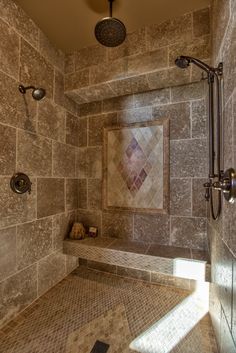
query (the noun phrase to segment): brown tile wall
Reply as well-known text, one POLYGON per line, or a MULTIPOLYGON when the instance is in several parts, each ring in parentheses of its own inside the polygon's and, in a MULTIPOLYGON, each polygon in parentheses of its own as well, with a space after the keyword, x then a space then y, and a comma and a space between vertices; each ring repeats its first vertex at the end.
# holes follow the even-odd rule
MULTIPOLYGON (((220 219, 216 222, 209 219, 208 224, 208 233, 211 251, 212 269, 211 305, 210 310, 217 338, 220 353, 231 353, 236 352, 236 220, 236 205, 223 201, 222 213, 220 219)), ((213 64, 217 65, 221 60, 224 64, 224 82, 223 86, 224 104, 223 110, 224 140, 223 144, 224 166, 225 170, 230 167, 236 168, 236 150, 235 146, 236 140, 236 37, 236 4, 234 0, 213 0, 212 20, 213 46, 213 64)))
POLYGON ((59 281, 75 268, 77 264, 74 258, 62 255, 62 242, 76 216, 76 210, 78 206, 78 182, 75 172, 76 155, 78 151, 81 120, 78 119, 76 104, 64 96, 64 54, 52 46, 41 31, 12 0, 0 0, 0 60, 1 64, 0 73, 0 210, 0 326, 6 323, 43 293, 59 281), (11 192, 9 184, 10 178, 17 170, 28 174, 33 184, 31 194, 18 195, 11 192), (37 102, 32 99, 29 91, 24 98, 17 89, 19 83, 45 87, 47 94, 43 101, 37 102))
POLYGON ((192 84, 168 88, 108 99, 100 102, 96 102, 80 105, 80 119, 83 120, 82 134, 89 137, 77 151, 76 172, 80 182, 79 205, 79 219, 85 222, 86 226, 90 225, 99 226, 99 232, 102 236, 142 241, 148 243, 154 243, 199 249, 206 249, 207 245, 206 236, 206 205, 204 199, 204 189, 202 185, 206 177, 207 163, 206 126, 197 120, 198 116, 206 115, 204 104, 205 89, 203 81, 192 84), (102 167, 103 127, 124 123, 131 123, 157 119, 167 115, 170 119, 170 183, 171 187, 170 194, 170 214, 166 215, 158 214, 157 215, 107 211, 102 211, 102 167))

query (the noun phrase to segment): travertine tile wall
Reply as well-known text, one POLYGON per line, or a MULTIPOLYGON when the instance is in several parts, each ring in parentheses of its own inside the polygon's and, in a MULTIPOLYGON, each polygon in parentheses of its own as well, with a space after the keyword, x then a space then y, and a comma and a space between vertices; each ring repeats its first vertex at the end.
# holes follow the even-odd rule
MULTIPOLYGON (((212 271, 211 306, 210 310, 217 337, 220 353, 236 353, 236 222, 236 205, 227 203, 223 199, 223 207, 220 219, 216 222, 209 219, 208 226, 208 232, 210 243, 212 266, 212 271)), ((223 89, 224 102, 223 106, 224 114, 223 118, 224 134, 223 150, 224 162, 224 169, 231 167, 236 168, 236 150, 235 146, 236 140, 236 37, 236 2, 233 0, 213 0, 212 20, 213 46, 213 64, 217 65, 219 61, 223 61, 224 65, 224 74, 223 89)))
POLYGON ((204 81, 188 85, 114 98, 100 102, 90 103, 80 106, 80 119, 83 123, 83 133, 89 137, 79 149, 77 160, 77 169, 79 181, 79 219, 88 225, 98 226, 100 234, 105 237, 109 237, 138 240, 144 242, 204 249, 206 248, 206 205, 204 199, 204 190, 202 185, 206 177, 207 163, 206 128, 206 115, 204 98, 205 94, 204 81), (168 215, 158 214, 154 215, 125 212, 108 212, 102 210, 102 162, 103 126, 157 119, 163 116, 170 116, 170 211, 168 215))
POLYGON ((12 0, 0 0, 0 166, 0 325, 3 325, 43 293, 68 274, 77 264, 76 259, 62 254, 62 240, 67 233, 69 226, 75 218, 78 205, 77 191, 79 183, 75 173, 76 157, 78 147, 83 139, 79 134, 81 122, 77 116, 78 109, 75 103, 64 96, 64 54, 52 46, 44 35, 39 29, 12 0), (32 194, 15 195, 10 189, 9 182, 11 177, 17 170, 28 174, 32 181, 32 194), (47 94, 45 100, 37 102, 32 99, 30 92, 24 97, 17 91, 19 83, 45 87, 47 94))

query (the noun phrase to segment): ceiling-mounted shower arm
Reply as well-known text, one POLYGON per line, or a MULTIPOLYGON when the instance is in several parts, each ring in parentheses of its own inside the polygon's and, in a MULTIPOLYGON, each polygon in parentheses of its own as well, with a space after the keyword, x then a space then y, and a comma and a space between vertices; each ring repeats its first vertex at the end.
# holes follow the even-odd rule
POLYGON ((113 12, 112 14, 113 5, 113 1, 115 0, 108 0, 110 4, 110 17, 112 17, 113 12))

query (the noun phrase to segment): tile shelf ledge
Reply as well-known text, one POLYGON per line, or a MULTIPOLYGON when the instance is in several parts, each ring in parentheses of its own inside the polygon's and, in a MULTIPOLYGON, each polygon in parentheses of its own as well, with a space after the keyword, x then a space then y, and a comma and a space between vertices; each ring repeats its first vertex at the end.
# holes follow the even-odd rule
POLYGON ((193 290, 196 286, 196 282, 191 275, 181 277, 174 274, 176 266, 176 261, 180 260, 184 262, 185 267, 189 260, 190 263, 203 265, 205 268, 205 280, 209 282, 210 276, 210 265, 207 260, 198 260, 199 256, 194 256, 195 252, 199 255, 197 251, 190 252, 186 249, 167 246, 148 245, 138 242, 123 241, 118 239, 100 237, 95 239, 75 240, 65 239, 63 245, 63 250, 65 254, 74 256, 86 262, 86 266, 95 269, 101 270, 102 266, 102 271, 109 272, 109 267, 113 267, 113 273, 127 277, 131 277, 146 280, 160 284, 169 285, 189 290, 193 290))

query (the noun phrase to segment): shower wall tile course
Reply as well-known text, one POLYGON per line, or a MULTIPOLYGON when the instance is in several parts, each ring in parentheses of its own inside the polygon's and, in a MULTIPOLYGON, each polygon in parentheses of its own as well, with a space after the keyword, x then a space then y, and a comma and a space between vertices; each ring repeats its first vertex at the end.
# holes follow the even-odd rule
POLYGON ((199 178, 193 178, 192 181, 192 215, 196 217, 206 217, 207 204, 205 200, 205 190, 203 186, 207 179, 199 178))
POLYGON ((109 114, 105 114, 89 117, 88 124, 88 139, 89 137, 88 144, 90 146, 95 146, 102 145, 103 143, 103 128, 109 126, 109 127, 117 124, 117 114, 115 113, 111 113, 109 114))
POLYGON ((38 106, 38 133, 48 138, 62 142, 65 142, 65 113, 64 109, 60 106, 55 104, 50 100, 45 98, 38 106))
POLYGON ((31 46, 25 41, 21 39, 21 52, 20 63, 21 61, 20 78, 21 82, 26 85, 33 85, 37 87, 43 87, 46 91, 47 97, 52 99, 53 93, 53 80, 54 74, 52 65, 48 63, 42 55, 40 55, 38 51, 31 46))
POLYGON ((75 211, 71 211, 66 213, 54 215, 52 219, 52 230, 53 244, 53 248, 54 250, 58 250, 62 249, 63 245, 63 240, 68 236, 74 221, 76 220, 76 213, 75 211))
POLYGON ((80 141, 74 146, 66 145, 66 114, 70 113, 77 118, 79 111, 78 105, 64 95, 64 54, 51 45, 48 39, 27 15, 11 0, 1 0, 0 23, 2 37, 0 47, 0 53, 2 65, 0 75, 0 132, 1 138, 0 147, 0 191, 1 195, 0 204, 0 236, 1 250, 0 263, 1 267, 0 276, 1 283, 0 288, 0 325, 5 324, 38 297, 41 292, 37 292, 37 288, 43 291, 48 289, 77 266, 77 259, 54 252, 62 250, 62 241, 68 234, 73 223, 76 219, 77 213, 78 180, 68 179, 66 184, 64 177, 75 178, 75 158, 80 141), (29 174, 32 184, 32 192, 21 195, 12 192, 10 188, 10 176, 19 171, 29 174), (23 95, 18 90, 19 83, 40 86, 46 89, 46 98, 38 103, 33 99, 30 91, 23 95), (52 170, 54 165, 54 172, 59 174, 60 178, 52 179, 52 170), (54 161, 52 158, 52 145, 56 145, 54 149, 54 161), (65 213, 65 207, 74 211, 65 213), (55 257, 55 266, 50 265, 55 257), (38 268, 42 271, 38 274, 38 268))
POLYGON ((89 181, 89 179, 79 179, 78 182, 78 188, 77 192, 78 196, 78 208, 83 209, 87 209, 88 205, 88 193, 87 188, 88 190, 87 184, 89 181))
POLYGON ((100 114, 102 111, 102 103, 101 101, 97 101, 95 102, 87 103, 79 105, 79 114, 80 116, 84 116, 100 114))
POLYGON ((88 86, 89 84, 89 70, 87 69, 83 69, 67 75, 65 81, 65 90, 72 90, 77 89, 84 86, 88 86))
MULTIPOLYGON (((105 82, 123 78, 128 76, 128 59, 129 58, 125 57, 115 61, 115 65, 111 65, 111 63, 99 64, 90 68, 90 84, 92 85, 105 82)), ((68 75, 67 74, 66 77, 66 81, 68 77, 68 75)))
POLYGON ((83 68, 95 65, 104 63, 107 61, 107 49, 103 47, 100 45, 94 45, 92 46, 83 48, 80 50, 74 53, 75 71, 83 69, 83 68))
POLYGON ((127 96, 116 97, 109 99, 104 100, 102 103, 102 112, 105 113, 109 112, 118 111, 126 109, 129 109, 134 107, 134 103, 133 96, 131 95, 125 95, 127 96))
POLYGON ((169 219, 168 215, 144 215, 134 214, 134 239, 140 241, 146 240, 144 241, 148 242, 157 243, 163 245, 169 245, 169 219))
POLYGON ((39 178, 37 182, 37 217, 40 218, 63 212, 65 211, 65 202, 64 179, 48 178, 39 178))
POLYGON ((0 325, 2 326, 12 319, 18 312, 23 310, 37 298, 37 265, 35 264, 19 272, 8 278, 0 283, 0 308, 1 306, 0 315, 0 325))
POLYGON ((185 178, 181 179, 171 178, 170 183, 170 214, 174 215, 187 216, 191 216, 191 204, 192 206, 191 197, 191 178, 183 179, 185 178))
POLYGON ((36 218, 36 179, 31 177, 32 187, 32 193, 29 195, 28 193, 20 196, 15 193, 13 193, 9 186, 10 184, 10 177, 5 177, 0 179, 0 192, 1 196, 0 201, 0 228, 8 227, 8 226, 26 222, 32 220, 36 218))
POLYGON ((58 253, 54 253, 47 257, 39 261, 38 266, 38 294, 41 295, 56 284, 57 283, 66 276, 66 259, 65 255, 59 252, 58 253))
POLYGON ((91 209, 100 210, 102 207, 102 180, 98 179, 88 179, 88 208, 91 209))
POLYGON ((132 123, 146 121, 152 120, 152 108, 151 106, 147 106, 147 107, 138 108, 121 111, 120 110, 117 114, 117 120, 118 124, 123 124, 123 123, 127 124, 132 123))
POLYGON ((190 104, 188 103, 178 103, 176 104, 165 105, 154 107, 153 110, 153 118, 156 119, 164 117, 169 117, 170 119, 170 139, 174 140, 179 139, 187 139, 191 137, 190 126, 191 128, 190 113, 190 104))
POLYGON ((113 96, 119 96, 128 95, 134 93, 142 92, 150 90, 149 89, 149 84, 147 79, 147 75, 138 75, 140 76, 135 76, 131 78, 127 78, 110 82, 109 85, 111 88, 113 92, 113 96))
POLYGON ((176 67, 171 67, 173 68, 169 68, 150 73, 147 74, 148 84, 149 82, 149 87, 151 90, 156 89, 160 89, 166 87, 176 86, 177 85, 190 83, 191 79, 191 71, 189 68, 185 70, 181 71, 176 67))
MULTIPOLYGON (((74 146, 78 146, 79 144, 79 140, 78 138, 80 129, 79 128, 79 121, 78 117, 73 115, 69 113, 67 113, 66 116, 66 143, 74 146)), ((86 134, 85 135, 86 137, 86 134)))
POLYGON ((69 53, 66 53, 65 58, 65 74, 71 73, 75 71, 75 55, 77 55, 73 52, 69 53))
POLYGON ((20 41, 19 37, 14 30, 7 25, 7 24, 0 20, 0 52, 1 70, 8 74, 8 75, 12 76, 16 79, 20 78, 19 77, 19 47, 20 41))
POLYGON ((42 55, 54 66, 63 73, 64 71, 65 58, 65 54, 60 50, 56 48, 51 44, 49 40, 46 36, 42 31, 40 31, 39 38, 39 49, 42 55))
POLYGON ((170 146, 170 173, 172 177, 205 177, 207 168, 207 148, 206 139, 190 139, 186 140, 179 140, 171 141, 170 146))
POLYGON ((19 128, 34 132, 36 131, 36 102, 29 97, 22 96, 18 90, 18 82, 1 72, 0 73, 0 83, 1 81, 0 90, 0 102, 1 106, 0 117, 0 122, 19 128))
POLYGON ((1 135, 0 144, 0 174, 3 175, 10 175, 15 168, 16 160, 16 130, 13 128, 5 126, 0 124, 0 137, 1 135))
POLYGON ((1 12, 0 17, 18 32, 24 38, 32 45, 37 48, 38 48, 39 43, 39 30, 37 26, 35 24, 23 10, 12 1, 6 0, 1 0, 0 4, 1 8, 1 12))
POLYGON ((0 230, 0 281, 1 281, 13 274, 16 270, 16 227, 11 227, 4 229, 0 230))
POLYGON ((207 136, 207 122, 206 103, 207 103, 204 99, 199 101, 200 100, 194 101, 192 103, 192 109, 191 113, 192 125, 191 123, 192 130, 191 132, 192 138, 203 138, 207 136))
POLYGON ((115 213, 111 212, 104 212, 102 218, 102 226, 103 234, 102 234, 104 237, 108 237, 126 239, 132 239, 133 237, 133 215, 119 212, 115 213))
POLYGON ((65 182, 66 190, 66 211, 76 210, 78 207, 78 179, 66 179, 66 184, 65 182))
POLYGON ((56 177, 75 177, 75 151, 76 153, 75 147, 57 142, 53 141, 53 176, 56 177))
POLYGON ((83 147, 87 146, 87 142, 88 128, 88 122, 87 118, 80 118, 78 124, 78 145, 79 147, 83 147))
MULTIPOLYGON (((168 89, 160 89, 162 90, 158 90, 149 92, 139 93, 135 95, 134 96, 134 107, 136 108, 140 108, 142 107, 151 105, 151 106, 163 104, 168 104, 170 101, 170 90, 168 89)), ((128 107, 124 107, 124 109, 128 109, 128 107)))
POLYGON ((178 102, 183 101, 194 100, 203 98, 204 94, 204 82, 196 82, 198 83, 193 83, 189 85, 184 85, 171 88, 171 98, 172 102, 178 102))
POLYGON ((87 174, 88 178, 92 178, 101 179, 102 175, 102 148, 100 147, 89 147, 87 150, 87 174))
POLYGON ((17 148, 17 170, 24 171, 24 172, 34 176, 52 176, 52 141, 48 139, 32 133, 26 132, 20 130, 18 131, 17 148))
POLYGON ((187 41, 191 39, 192 27, 192 16, 190 13, 180 17, 166 21, 161 24, 149 26, 147 28, 147 47, 150 51, 164 46, 172 44, 178 41, 183 42, 187 41))
POLYGON ((234 353, 235 351, 235 344, 231 335, 230 332, 228 324, 223 312, 222 311, 220 332, 221 330, 220 336, 221 348, 220 352, 223 353, 234 353))
POLYGON ((16 252, 17 266, 18 270, 22 269, 36 262, 44 257, 48 255, 52 252, 52 218, 44 218, 46 219, 38 220, 33 222, 27 223, 17 226, 16 248, 16 252))
POLYGON ((171 243, 178 247, 188 247, 203 250, 206 248, 206 239, 205 235, 206 231, 206 219, 202 218, 180 217, 171 217, 171 243), (190 236, 191 233, 191 238, 190 236))
POLYGON ((131 33, 128 33, 126 39, 120 46, 112 48, 108 48, 107 50, 108 54, 108 59, 109 61, 113 61, 119 58, 138 54, 145 52, 146 48, 145 35, 145 28, 141 28, 131 33))
POLYGON ((193 33, 195 37, 199 37, 203 35, 210 34, 210 9, 208 8, 204 8, 206 9, 203 9, 193 12, 193 33))
POLYGON ((77 150, 76 157, 76 177, 82 179, 87 177, 87 148, 80 148, 77 150))

